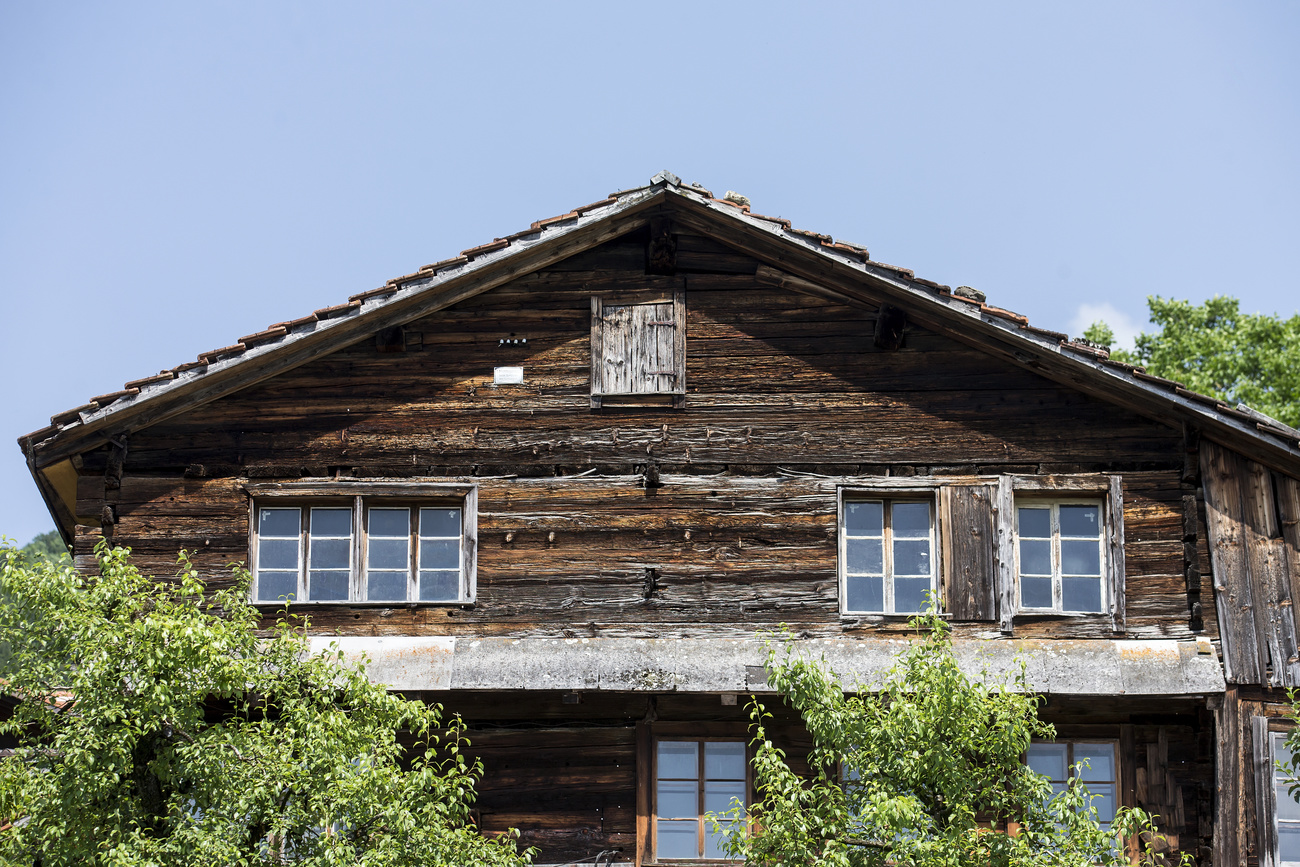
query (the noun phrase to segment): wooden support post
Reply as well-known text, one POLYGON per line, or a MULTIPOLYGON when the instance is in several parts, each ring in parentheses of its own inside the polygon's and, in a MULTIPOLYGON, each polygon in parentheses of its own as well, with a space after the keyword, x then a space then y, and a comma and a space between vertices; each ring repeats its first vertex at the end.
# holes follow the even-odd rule
POLYGON ((1240 762, 1240 700, 1238 687, 1230 684, 1215 712, 1216 755, 1215 759, 1216 787, 1213 864, 1217 867, 1242 867, 1244 863, 1241 838, 1244 831, 1239 822, 1241 805, 1240 762))

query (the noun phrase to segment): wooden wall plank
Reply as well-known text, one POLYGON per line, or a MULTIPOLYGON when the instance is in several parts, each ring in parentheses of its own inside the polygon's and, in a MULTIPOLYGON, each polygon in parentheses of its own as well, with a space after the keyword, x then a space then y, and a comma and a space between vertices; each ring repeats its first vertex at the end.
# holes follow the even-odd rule
POLYGON ((1250 563, 1246 550, 1242 480, 1245 474, 1244 461, 1228 449, 1205 439, 1200 446, 1201 468, 1205 494, 1207 529, 1210 547, 1216 606, 1219 616, 1227 679, 1234 683, 1266 683, 1267 645, 1259 620, 1250 563))

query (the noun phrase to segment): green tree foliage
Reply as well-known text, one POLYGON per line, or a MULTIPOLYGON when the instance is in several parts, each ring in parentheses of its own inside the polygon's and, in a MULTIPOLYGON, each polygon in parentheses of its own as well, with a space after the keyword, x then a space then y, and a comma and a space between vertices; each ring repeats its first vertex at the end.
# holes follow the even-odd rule
MULTIPOLYGON (((1037 719, 1038 698, 1026 689, 1022 674, 1009 684, 970 680, 958 667, 945 622, 928 615, 912 622, 923 633, 900 657, 877 692, 846 696, 824 663, 800 656, 793 641, 769 650, 769 682, 800 713, 816 746, 809 756, 811 778, 802 778, 790 769, 784 753, 767 737, 763 707, 755 701, 754 770, 758 799, 747 811, 739 807, 723 818, 720 829, 747 822, 752 833, 732 835, 727 842, 734 855, 768 867, 875 867, 892 864, 914 867, 1038 867, 1049 865, 1129 864, 1115 847, 1116 836, 1100 827, 1086 789, 1076 782, 1054 797, 1049 781, 1026 768, 1022 759, 1033 738, 1053 738, 1053 727, 1037 719)), ((1146 839, 1155 840, 1146 814, 1123 808, 1115 823, 1122 833, 1146 831, 1146 839)))
POLYGON ((51 530, 45 533, 37 535, 26 545, 21 549, 22 553, 30 557, 44 557, 57 565, 71 565, 71 558, 67 547, 57 530, 51 530))
MULTIPOLYGON (((1111 357, 1146 368, 1150 373, 1184 383, 1190 389, 1219 398, 1231 404, 1244 403, 1291 426, 1300 428, 1300 313, 1286 320, 1278 316, 1241 313, 1237 299, 1219 295, 1201 304, 1151 295, 1148 300, 1151 321, 1160 328, 1159 332, 1139 334, 1134 352, 1114 351, 1111 357)), ((1084 337, 1109 346, 1114 337, 1110 328, 1100 321, 1086 331, 1084 337)))
POLYGON ((304 865, 524 865, 531 854, 518 855, 513 837, 484 838, 469 819, 479 767, 464 757, 461 727, 442 721, 439 708, 394 696, 333 655, 311 655, 302 632, 282 621, 267 635, 256 632, 258 613, 246 603, 246 573, 230 588, 210 594, 183 556, 176 580, 150 580, 129 563, 127 550, 99 548, 99 575, 87 576, 0 548, 0 588, 12 602, 0 608, 0 635, 13 649, 2 674, 18 707, 0 732, 20 745, 0 765, 0 863, 54 865, 266 865, 288 860, 304 865), (26 627, 36 613, 41 629, 26 627))

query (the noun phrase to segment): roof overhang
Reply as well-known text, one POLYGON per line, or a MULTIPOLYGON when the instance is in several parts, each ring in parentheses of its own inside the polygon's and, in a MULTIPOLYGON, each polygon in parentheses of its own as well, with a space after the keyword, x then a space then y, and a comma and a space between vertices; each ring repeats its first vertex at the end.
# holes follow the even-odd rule
POLYGON ((265 330, 220 350, 53 417, 51 426, 20 438, 31 469, 66 538, 71 504, 62 505, 48 468, 129 432, 156 424, 314 360, 383 329, 410 322, 633 231, 658 216, 670 216, 680 226, 706 234, 765 263, 757 280, 799 292, 832 296, 851 303, 898 305, 914 322, 1069 387, 1166 425, 1190 424, 1210 438, 1250 458, 1294 476, 1300 476, 1300 441, 1296 431, 1189 391, 1174 383, 1107 359, 1105 352, 1070 340, 1065 335, 1032 327, 1022 316, 951 293, 948 287, 915 277, 912 272, 870 260, 865 249, 792 228, 787 220, 762 216, 662 172, 648 186, 611 195, 608 199, 547 220, 354 297, 347 303, 265 330))

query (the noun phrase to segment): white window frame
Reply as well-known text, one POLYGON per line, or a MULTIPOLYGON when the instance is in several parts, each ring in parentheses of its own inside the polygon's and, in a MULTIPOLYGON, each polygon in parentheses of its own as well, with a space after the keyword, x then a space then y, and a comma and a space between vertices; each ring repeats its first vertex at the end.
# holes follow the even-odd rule
POLYGON ((929 590, 937 608, 941 608, 938 541, 939 521, 937 498, 934 488, 904 489, 883 491, 869 489, 841 488, 838 499, 838 546, 837 550, 840 611, 843 616, 888 616, 911 617, 917 612, 898 612, 894 603, 894 585, 892 531, 892 506, 901 503, 925 503, 929 508, 930 515, 928 540, 930 565, 929 590), (883 610, 873 611, 849 609, 848 604, 848 591, 850 579, 858 576, 848 571, 848 529, 846 523, 847 503, 882 502, 885 518, 882 532, 883 610))
POLYGON ((1280 832, 1283 828, 1300 830, 1300 820, 1279 818, 1278 799, 1284 796, 1289 798, 1289 793, 1276 791, 1279 784, 1285 786, 1296 779, 1283 773, 1277 765, 1280 747, 1291 732, 1290 722, 1282 717, 1253 716, 1251 720, 1254 771, 1257 849, 1260 867, 1298 867, 1300 860, 1281 860, 1280 832))
POLYGON ((284 599, 266 600, 258 598, 261 572, 290 572, 260 568, 259 516, 262 509, 289 509, 299 511, 296 595, 292 605, 457 605, 474 603, 476 596, 477 560, 477 486, 467 485, 342 482, 253 484, 244 486, 249 496, 249 564, 253 578, 250 588, 250 601, 257 605, 285 605, 284 599), (311 510, 325 508, 349 508, 352 528, 349 537, 349 586, 346 600, 314 600, 307 598, 311 551, 309 540, 311 510), (407 599, 367 599, 367 565, 372 542, 368 533, 371 509, 407 508, 411 530, 407 538, 407 599), (460 509, 459 584, 456 599, 419 600, 420 563, 419 558, 421 541, 441 541, 455 537, 420 535, 420 510, 424 508, 451 508, 460 509))
MULTIPOLYGON (((1297 781, 1297 777, 1285 775, 1277 763, 1279 759, 1279 748, 1284 748, 1284 742, 1290 732, 1269 732, 1270 756, 1274 763, 1271 781, 1274 787, 1275 797, 1274 808, 1271 816, 1273 827, 1274 839, 1279 841, 1283 827, 1300 833, 1300 819, 1282 819, 1277 808, 1276 798, 1280 797, 1276 788, 1279 784, 1287 786, 1297 781)), ((1280 843, 1275 863, 1278 867, 1300 867, 1300 859, 1292 860, 1281 860, 1280 843)))
MULTIPOLYGON (((1106 614, 1110 609, 1106 537, 1107 513, 1105 500, 1100 497, 1041 498, 1033 497, 1017 497, 1015 503, 1015 545, 1017 600, 1018 611, 1029 614, 1106 614), (1072 505, 1092 506, 1098 509, 1098 533, 1097 540, 1099 569, 1097 575, 1101 590, 1099 607, 1095 612, 1064 608, 1063 578, 1059 508, 1072 505), (1022 536, 1019 525, 1021 508, 1049 508, 1051 561, 1052 607, 1030 607, 1023 603, 1023 587, 1020 557, 1022 536)), ((1084 537, 1063 537, 1068 539, 1084 537)))

